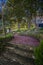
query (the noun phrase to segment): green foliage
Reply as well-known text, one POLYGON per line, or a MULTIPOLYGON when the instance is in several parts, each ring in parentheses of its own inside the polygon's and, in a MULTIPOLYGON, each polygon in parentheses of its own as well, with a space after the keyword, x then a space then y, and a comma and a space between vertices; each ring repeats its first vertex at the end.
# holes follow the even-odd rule
POLYGON ((5 49, 5 43, 1 43, 0 41, 0 55, 5 49))
POLYGON ((1 36, 0 38, 0 42, 4 42, 7 41, 7 42, 12 39, 13 35, 12 34, 8 34, 5 36, 1 36))
POLYGON ((41 40, 39 47, 38 46, 35 50, 35 59, 36 57, 35 61, 36 65, 43 65, 43 40, 41 40))
POLYGON ((37 0, 8 0, 8 1, 7 5, 10 6, 14 7, 13 8, 13 15, 15 12, 15 16, 20 17, 26 16, 28 13, 25 12, 25 10, 29 10, 27 11, 31 13, 31 14, 36 13, 37 5, 37 0))
POLYGON ((41 27, 40 30, 43 30, 43 27, 41 27))
POLYGON ((27 35, 30 36, 31 36, 39 40, 40 40, 40 34, 34 34, 31 33, 27 35))
POLYGON ((20 35, 29 36, 33 37, 39 40, 40 40, 41 35, 39 34, 32 33, 32 31, 27 33, 22 33, 21 31, 20 35))
POLYGON ((0 55, 5 49, 6 43, 12 39, 13 35, 11 34, 7 34, 6 36, 0 37, 0 55))

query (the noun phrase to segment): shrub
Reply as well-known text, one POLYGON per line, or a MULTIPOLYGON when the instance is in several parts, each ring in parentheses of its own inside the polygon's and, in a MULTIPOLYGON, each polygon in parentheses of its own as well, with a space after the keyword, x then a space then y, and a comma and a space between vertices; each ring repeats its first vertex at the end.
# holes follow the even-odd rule
POLYGON ((5 43, 0 43, 0 55, 5 49, 5 43))
POLYGON ((0 37, 0 55, 1 53, 1 52, 5 50, 6 43, 12 39, 13 37, 13 35, 12 34, 8 34, 5 36, 0 37))
POLYGON ((6 41, 6 42, 12 39, 13 37, 13 35, 12 34, 8 34, 5 36, 0 37, 0 42, 2 42, 6 41))
POLYGON ((39 47, 38 46, 35 50, 35 59, 36 57, 35 61, 36 65, 43 65, 43 40, 41 40, 39 47))
POLYGON ((30 36, 35 38, 39 40, 40 42, 40 36, 41 38, 40 34, 36 34, 30 33, 23 33, 23 32, 19 34, 22 36, 30 36))

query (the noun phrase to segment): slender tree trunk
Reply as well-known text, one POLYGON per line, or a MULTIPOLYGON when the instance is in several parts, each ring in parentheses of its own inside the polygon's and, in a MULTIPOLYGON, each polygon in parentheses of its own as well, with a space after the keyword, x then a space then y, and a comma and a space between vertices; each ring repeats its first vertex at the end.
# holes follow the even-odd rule
POLYGON ((21 19, 17 19, 18 25, 18 30, 20 30, 20 25, 21 19))
POLYGON ((18 30, 20 30, 20 23, 18 23, 18 30))
POLYGON ((31 19, 28 19, 28 29, 30 29, 31 23, 31 19))
POLYGON ((6 33, 5 26, 3 18, 4 15, 3 10, 3 6, 2 8, 2 24, 4 35, 5 37, 6 33))

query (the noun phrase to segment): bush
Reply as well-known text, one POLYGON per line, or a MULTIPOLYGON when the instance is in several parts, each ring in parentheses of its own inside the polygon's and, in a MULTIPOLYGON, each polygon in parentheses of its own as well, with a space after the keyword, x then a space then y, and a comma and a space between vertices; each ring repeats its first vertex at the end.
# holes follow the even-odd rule
POLYGON ((22 36, 28 36, 38 39, 40 42, 40 36, 41 38, 40 34, 36 34, 30 33, 23 33, 23 32, 19 34, 22 36))
POLYGON ((0 37, 0 42, 5 42, 6 40, 6 42, 12 39, 13 37, 13 35, 12 34, 8 34, 5 36, 0 37))
POLYGON ((5 49, 5 43, 0 43, 0 55, 5 49))
POLYGON ((0 55, 1 53, 1 52, 5 50, 6 43, 12 39, 13 37, 13 35, 12 34, 8 34, 5 36, 0 37, 0 55))
POLYGON ((35 38, 39 40, 40 42, 40 34, 31 34, 33 33, 27 35, 35 38))
POLYGON ((40 43, 39 48, 38 46, 35 50, 35 59, 36 57, 35 61, 36 65, 43 65, 43 39, 40 43))

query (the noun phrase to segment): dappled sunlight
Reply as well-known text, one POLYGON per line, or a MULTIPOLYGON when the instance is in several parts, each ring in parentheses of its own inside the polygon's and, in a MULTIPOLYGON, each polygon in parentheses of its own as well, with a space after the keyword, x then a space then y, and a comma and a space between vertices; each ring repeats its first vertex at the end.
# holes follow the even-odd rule
POLYGON ((0 65, 43 65, 43 0, 0 0, 0 65))

